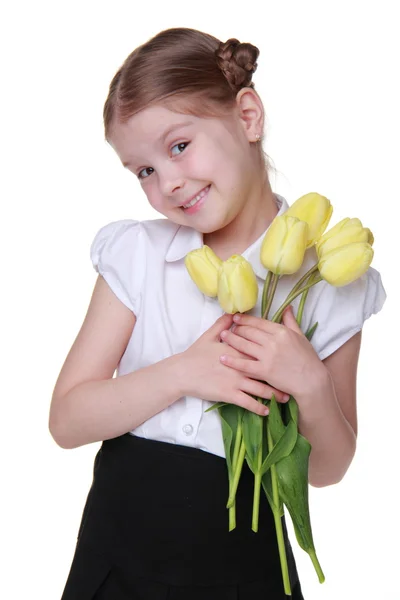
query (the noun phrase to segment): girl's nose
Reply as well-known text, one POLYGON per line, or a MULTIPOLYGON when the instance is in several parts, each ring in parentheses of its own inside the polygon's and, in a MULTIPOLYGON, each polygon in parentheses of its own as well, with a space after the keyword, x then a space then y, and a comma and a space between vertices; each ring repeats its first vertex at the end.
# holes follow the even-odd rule
POLYGON ((165 179, 164 182, 161 182, 161 190, 164 196, 171 196, 178 192, 184 188, 185 183, 183 178, 177 178, 173 179, 165 179))
POLYGON ((173 195, 182 190, 185 184, 185 180, 182 173, 182 170, 179 165, 169 162, 163 165, 158 172, 159 174, 159 180, 160 190, 164 197, 168 197, 173 195))

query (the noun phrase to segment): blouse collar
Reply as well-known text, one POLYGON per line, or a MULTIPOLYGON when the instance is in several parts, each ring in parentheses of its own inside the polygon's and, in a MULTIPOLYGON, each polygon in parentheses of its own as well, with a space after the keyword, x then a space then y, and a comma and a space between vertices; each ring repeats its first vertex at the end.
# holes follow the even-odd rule
MULTIPOLYGON (((202 247, 203 243, 203 234, 189 227, 180 225, 170 245, 166 255, 166 262, 173 262, 181 259, 185 257, 187 253, 195 249, 202 247)), ((257 240, 242 253, 243 257, 250 262, 257 276, 265 280, 268 270, 261 264, 260 255, 261 245, 268 227, 257 240)), ((275 199, 278 210, 277 216, 282 214, 290 207, 284 197, 275 193, 275 199)))

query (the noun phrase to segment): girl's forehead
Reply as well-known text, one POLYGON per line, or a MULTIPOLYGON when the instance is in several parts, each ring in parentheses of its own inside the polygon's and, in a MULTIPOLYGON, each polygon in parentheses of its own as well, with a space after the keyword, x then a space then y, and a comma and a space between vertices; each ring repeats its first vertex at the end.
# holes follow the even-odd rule
POLYGON ((163 106, 155 105, 141 110, 123 123, 115 122, 110 129, 110 136, 111 140, 122 140, 127 137, 139 140, 144 138, 158 140, 166 137, 169 131, 183 127, 194 126, 204 119, 199 117, 182 113, 175 112, 163 106))

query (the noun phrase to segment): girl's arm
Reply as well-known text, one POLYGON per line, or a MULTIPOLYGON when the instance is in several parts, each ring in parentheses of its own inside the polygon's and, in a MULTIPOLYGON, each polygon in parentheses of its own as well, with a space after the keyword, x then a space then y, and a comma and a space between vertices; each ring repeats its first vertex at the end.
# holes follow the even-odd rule
MULTIPOLYGON (((284 397, 281 391, 226 368, 219 360, 222 347, 220 333, 232 325, 232 315, 224 314, 185 351, 123 376, 113 376, 132 334, 136 319, 135 315, 115 296, 103 278, 99 275, 85 320, 60 372, 53 394, 50 411, 49 428, 54 439, 63 448, 73 448, 89 443, 113 438, 132 430, 182 397, 188 395, 211 401, 231 402, 263 415, 265 407, 251 396, 270 398, 273 392, 280 401, 284 397)), ((245 357, 242 353, 225 346, 225 350, 230 356, 245 357)))
POLYGON ((129 374, 113 378, 114 373, 130 339, 136 320, 135 316, 113 293, 103 278, 99 275, 84 322, 59 374, 52 396, 49 419, 49 429, 56 443, 64 448, 74 448, 93 442, 113 438, 126 433, 174 402, 182 395, 180 387, 181 382, 180 355, 176 355, 129 374))
POLYGON ((357 427, 356 386, 357 367, 361 341, 361 331, 356 334, 337 350, 323 361, 325 368, 320 379, 316 381, 316 387, 313 394, 309 396, 309 406, 306 398, 301 398, 302 408, 299 415, 299 430, 308 440, 312 447, 309 465, 309 483, 315 487, 321 487, 337 483, 343 478, 354 456, 356 448, 357 427))

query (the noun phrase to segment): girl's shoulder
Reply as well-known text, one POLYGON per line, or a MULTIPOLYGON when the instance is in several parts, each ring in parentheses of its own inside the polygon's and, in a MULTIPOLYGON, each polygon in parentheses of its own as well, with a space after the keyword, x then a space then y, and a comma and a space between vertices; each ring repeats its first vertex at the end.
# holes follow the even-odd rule
POLYGON ((163 242, 167 243, 172 240, 180 226, 168 219, 161 219, 143 220, 124 219, 111 222, 104 225, 97 231, 92 242, 90 252, 94 259, 107 245, 114 247, 117 243, 120 246, 126 245, 132 248, 132 242, 141 238, 150 243, 157 241, 157 248, 163 245, 163 242))
POLYGON ((139 311, 146 271, 152 272, 157 264, 162 264, 167 254, 168 250, 180 227, 175 222, 165 219, 140 220, 124 219, 107 223, 98 230, 90 246, 90 257, 95 271, 105 279, 117 297, 137 316, 139 311))

